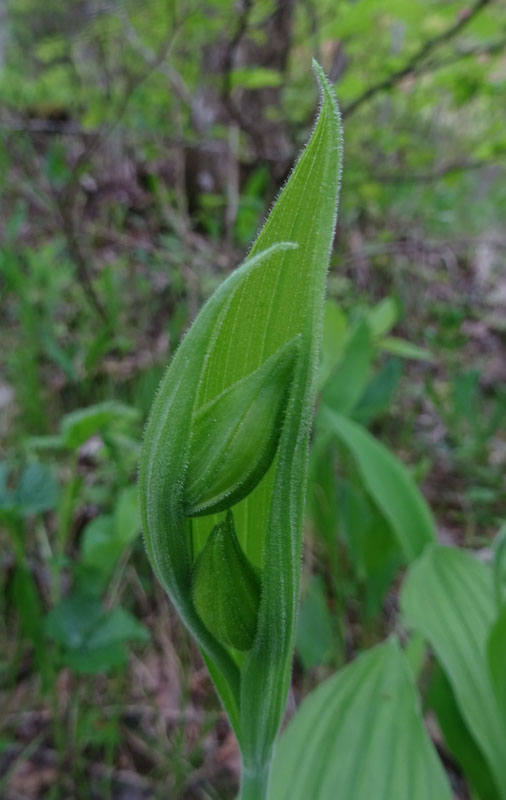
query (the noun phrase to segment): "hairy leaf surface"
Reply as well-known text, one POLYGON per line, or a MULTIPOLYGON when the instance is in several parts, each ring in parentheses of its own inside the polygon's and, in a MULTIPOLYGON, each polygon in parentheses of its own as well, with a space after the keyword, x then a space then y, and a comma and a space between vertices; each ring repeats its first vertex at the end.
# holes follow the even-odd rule
POLYGON ((178 350, 160 386, 146 430, 139 477, 142 517, 147 551, 157 575, 200 646, 239 739, 244 764, 250 771, 266 764, 283 714, 289 683, 300 575, 308 439, 313 408, 327 270, 335 225, 341 161, 339 117, 334 95, 319 66, 315 66, 323 97, 319 116, 311 137, 254 244, 247 262, 226 280, 202 310, 178 350), (240 655, 219 641, 196 610, 191 590, 193 564, 231 505, 238 542, 248 562, 261 573, 261 595, 255 635, 249 650, 240 655))

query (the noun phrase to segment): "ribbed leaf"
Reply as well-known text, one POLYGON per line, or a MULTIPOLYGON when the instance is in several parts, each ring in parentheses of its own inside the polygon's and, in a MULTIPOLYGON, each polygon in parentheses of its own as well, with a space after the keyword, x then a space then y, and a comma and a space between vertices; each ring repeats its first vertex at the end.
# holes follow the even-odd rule
POLYGON ((451 800, 451 792, 443 770, 424 727, 417 696, 406 660, 396 641, 390 641, 362 655, 312 692, 303 703, 280 740, 274 760, 269 800, 397 800, 451 800))
POLYGON ((434 545, 412 567, 405 581, 401 598, 402 607, 407 623, 423 634, 434 650, 438 660, 446 671, 462 715, 469 729, 483 753, 495 778, 499 795, 506 799, 506 720, 498 705, 487 663, 487 640, 496 615, 491 568, 464 551, 434 545))
MULTIPOLYGON (((314 398, 326 276, 335 224, 340 170, 340 143, 339 120, 334 95, 319 67, 315 67, 322 88, 322 105, 315 129, 293 172, 253 246, 248 262, 221 286, 201 312, 180 347, 165 376, 152 409, 145 436, 139 477, 141 506, 148 555, 159 578, 199 644, 240 741, 244 764, 251 774, 267 762, 282 717, 289 685, 301 562, 302 519, 307 465, 307 448, 314 398), (256 633, 251 649, 240 657, 220 642, 197 613, 191 594, 192 566, 216 525, 223 521, 223 513, 187 517, 219 507, 225 509, 232 504, 236 535, 246 559, 261 572, 262 589, 256 633), (216 398, 233 398, 233 427, 241 416, 234 401, 274 355, 297 340, 288 382, 271 393, 278 436, 268 435, 266 453, 250 472, 244 452, 254 453, 255 441, 263 452, 265 409, 252 408, 252 396, 243 396, 248 434, 234 452, 235 437, 225 432, 226 446, 215 462, 219 489, 214 496, 211 472, 204 466, 202 481, 198 471, 207 456, 204 448, 192 445, 209 408, 214 409, 221 424, 226 418, 216 398), (238 492, 236 471, 219 462, 231 458, 242 465, 238 492), (200 491, 211 486, 211 502, 205 508, 197 502, 200 491)), ((213 459, 220 448, 206 423, 213 459)), ((277 377, 272 374, 263 388, 270 394, 277 377)))
POLYGON ((434 540, 434 522, 429 508, 406 468, 383 444, 378 441, 364 428, 341 415, 322 406, 318 416, 319 425, 335 435, 350 451, 354 458, 366 488, 392 527, 407 562, 413 561, 423 550, 426 544, 434 540))

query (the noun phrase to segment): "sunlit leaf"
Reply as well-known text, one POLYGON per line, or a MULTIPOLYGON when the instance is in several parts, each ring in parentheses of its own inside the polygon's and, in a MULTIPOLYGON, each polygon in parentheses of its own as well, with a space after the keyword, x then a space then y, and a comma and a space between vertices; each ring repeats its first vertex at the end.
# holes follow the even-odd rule
POLYGON ((116 401, 105 401, 67 414, 63 419, 61 425, 61 435, 66 447, 73 449, 77 449, 85 443, 90 437, 107 429, 131 423, 139 417, 137 410, 116 401))

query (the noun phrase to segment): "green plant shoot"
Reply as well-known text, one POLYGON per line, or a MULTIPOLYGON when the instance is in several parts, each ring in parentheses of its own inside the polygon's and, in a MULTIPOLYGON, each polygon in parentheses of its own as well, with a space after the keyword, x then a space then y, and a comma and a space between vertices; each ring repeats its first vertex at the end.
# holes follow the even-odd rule
POLYGON ((299 588, 308 444, 314 401, 327 271, 335 227, 341 168, 341 138, 339 116, 334 93, 318 64, 313 65, 323 94, 320 111, 311 137, 256 240, 246 261, 221 285, 201 311, 174 356, 153 403, 145 435, 139 474, 141 511, 147 552, 156 574, 200 648, 236 734, 242 754, 241 799, 265 798, 273 746, 283 715, 289 686, 299 588))

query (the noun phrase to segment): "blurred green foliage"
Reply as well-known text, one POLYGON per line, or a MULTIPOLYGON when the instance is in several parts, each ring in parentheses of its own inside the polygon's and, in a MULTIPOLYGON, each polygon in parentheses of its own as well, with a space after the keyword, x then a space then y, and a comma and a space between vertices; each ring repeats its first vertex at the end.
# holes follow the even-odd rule
MULTIPOLYGON (((396 610, 399 571, 410 559, 406 515, 425 515, 417 486, 421 486, 446 543, 480 549, 486 558, 506 512, 506 405, 504 339, 506 16, 499 0, 340 0, 248 0, 232 5, 224 0, 78 0, 0 0, 0 550, 0 694, 15 706, 0 718, 0 790, 6 798, 31 757, 26 739, 53 747, 61 776, 70 770, 70 785, 54 780, 50 796, 92 797, 83 776, 99 761, 105 769, 92 780, 95 797, 121 796, 112 776, 121 758, 154 785, 175 798, 234 797, 234 770, 218 772, 222 732, 211 734, 217 713, 211 706, 188 735, 183 714, 199 690, 197 658, 156 592, 143 556, 134 485, 142 426, 164 366, 202 302, 240 259, 269 208, 313 122, 315 92, 308 65, 315 55, 335 83, 344 120, 345 160, 339 229, 331 268, 307 506, 306 569, 300 617, 294 686, 298 698, 320 677, 400 627, 396 610), (137 669, 153 672, 164 647, 171 653, 173 675, 182 673, 168 746, 162 716, 156 726, 139 718, 125 734, 125 705, 139 702, 137 669), (396 475, 391 487, 409 505, 388 514, 376 479, 396 475), (51 722, 26 731, 18 720, 43 702, 51 722), (156 629, 154 619, 169 619, 177 657, 156 629), (362 448, 385 462, 370 473, 362 448), (61 684, 70 673, 69 698, 60 700, 61 684), (204 764, 201 783, 191 780, 204 764)), ((455 784, 464 776, 481 800, 499 795, 445 659, 427 659, 422 645, 424 702, 438 717, 455 784)), ((489 663, 498 703, 503 704, 504 619, 501 544, 493 552, 498 605, 473 680, 480 682, 489 663)))

